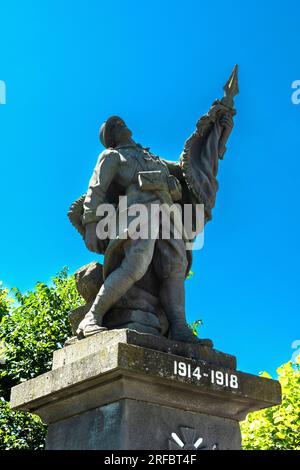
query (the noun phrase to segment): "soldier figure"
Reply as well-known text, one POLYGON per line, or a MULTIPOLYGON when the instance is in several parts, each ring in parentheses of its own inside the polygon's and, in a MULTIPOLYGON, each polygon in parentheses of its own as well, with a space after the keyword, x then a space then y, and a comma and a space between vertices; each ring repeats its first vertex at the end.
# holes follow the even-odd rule
POLYGON ((81 199, 82 209, 80 221, 74 224, 83 235, 87 247, 91 251, 104 254, 104 281, 91 308, 79 325, 77 333, 79 339, 95 334, 106 329, 103 325, 103 317, 128 290, 143 278, 150 266, 159 283, 159 301, 169 322, 171 339, 184 342, 194 342, 198 341, 186 322, 185 309, 184 282, 191 264, 191 253, 186 247, 187 237, 178 238, 174 236, 175 227, 173 222, 172 236, 168 239, 163 238, 161 223, 156 224, 156 232, 147 238, 131 237, 126 226, 127 236, 124 238, 124 228, 119 226, 115 237, 105 240, 102 233, 97 232, 97 226, 101 218, 97 211, 98 207, 106 203, 112 203, 118 208, 119 196, 127 196, 127 209, 136 204, 142 204, 148 208, 155 204, 159 207, 163 205, 173 206, 175 202, 183 206, 188 203, 193 205, 204 204, 205 223, 211 219, 211 211, 214 206, 218 184, 216 179, 219 159, 223 159, 226 149, 225 145, 233 126, 232 116, 236 113, 233 106, 233 97, 237 92, 237 70, 236 67, 225 87, 225 98, 214 102, 209 112, 198 121, 196 130, 187 141, 179 162, 169 162, 154 155, 147 149, 134 142, 131 132, 122 119, 114 115, 104 123, 100 130, 100 139, 105 148, 98 160, 88 188, 87 194, 81 199))

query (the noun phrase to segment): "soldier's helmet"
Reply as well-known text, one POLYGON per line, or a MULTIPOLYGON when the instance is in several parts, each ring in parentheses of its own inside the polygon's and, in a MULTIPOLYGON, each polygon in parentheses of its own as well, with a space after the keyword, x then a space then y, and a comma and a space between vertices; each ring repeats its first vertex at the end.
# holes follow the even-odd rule
POLYGON ((117 126, 121 125, 125 127, 126 127, 126 124, 124 120, 117 116, 112 116, 106 120, 102 125, 100 129, 100 135, 99 135, 101 143, 107 148, 113 147, 115 145, 114 140, 114 130, 117 126))

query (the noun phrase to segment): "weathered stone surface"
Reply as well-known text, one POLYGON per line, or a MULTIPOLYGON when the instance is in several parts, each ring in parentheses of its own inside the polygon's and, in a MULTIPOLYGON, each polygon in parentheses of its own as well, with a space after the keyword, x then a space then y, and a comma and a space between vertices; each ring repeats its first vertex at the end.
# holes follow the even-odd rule
POLYGON ((115 325, 118 325, 118 328, 126 328, 135 330, 142 333, 148 333, 160 336, 161 330, 160 323, 158 317, 150 312, 148 312, 141 310, 131 310, 115 309, 107 313, 103 321, 103 326, 111 329, 115 328, 115 325))
POLYGON ((280 403, 280 386, 278 382, 238 372, 234 369, 220 366, 220 362, 235 365, 234 358, 205 347, 176 343, 149 335, 144 335, 128 330, 106 331, 55 352, 52 371, 14 387, 11 396, 12 409, 29 411, 38 415, 50 425, 47 445, 48 449, 176 449, 172 433, 178 433, 186 450, 192 448, 192 438, 197 435, 197 443, 206 448, 217 446, 222 449, 235 449, 240 447, 240 436, 238 423, 248 412, 280 403), (197 356, 197 359, 178 355, 179 351, 197 356))
POLYGON ((102 265, 97 262, 93 262, 89 264, 82 267, 75 272, 74 277, 75 275, 76 286, 78 291, 81 295, 88 303, 93 301, 100 289, 103 282, 103 269, 102 265))
POLYGON ((71 324, 73 334, 75 335, 79 324, 83 319, 90 309, 92 307, 93 301, 92 301, 87 304, 78 307, 69 313, 69 320, 71 324))
POLYGON ((280 403, 280 387, 278 382, 210 365, 204 361, 189 359, 127 344, 119 343, 105 347, 101 351, 88 355, 29 381, 18 385, 12 389, 11 403, 13 408, 35 412, 47 420, 68 415, 68 403, 72 403, 72 412, 82 412, 90 399, 90 406, 98 406, 124 398, 129 398, 154 402, 187 410, 203 412, 215 415, 237 419, 249 411, 280 403), (210 380, 212 370, 236 376, 239 384, 237 389, 218 385, 210 380), (188 377, 174 373, 174 361, 183 361, 193 369, 199 366, 201 370, 201 381, 195 376, 188 377), (107 397, 103 391, 106 385, 108 391, 107 397), (102 394, 96 390, 101 385, 102 394), (84 393, 85 399, 79 396, 84 393))
MULTIPOLYGON (((160 337, 162 333, 162 328, 159 317, 152 313, 141 310, 125 310, 115 308, 106 314, 103 321, 103 326, 111 330, 128 328, 129 329, 135 330, 140 333, 152 334, 160 337)), ((80 322, 88 312, 92 306, 92 302, 91 302, 73 310, 69 315, 69 317, 72 327, 73 334, 75 335, 80 322)))
POLYGON ((126 294, 117 301, 115 305, 113 310, 115 309, 136 310, 140 310, 145 312, 149 312, 157 316, 159 320, 160 324, 160 332, 162 336, 166 336, 168 332, 169 328, 169 323, 165 314, 159 301, 159 297, 158 290, 153 296, 153 291, 149 292, 147 291, 148 285, 151 285, 151 276, 148 276, 148 271, 145 277, 138 283, 129 289, 126 294))
POLYGON ((240 432, 238 423, 228 419, 209 416, 202 414, 177 410, 170 407, 128 399, 124 399, 86 412, 72 417, 50 426, 47 441, 47 449, 92 450, 126 450, 130 449, 139 450, 217 450, 240 449, 241 443, 240 432), (175 433, 183 444, 178 445, 178 439, 174 440, 175 433), (195 444, 200 446, 195 449, 195 444))
POLYGON ((55 351, 53 357, 53 369, 60 367, 83 358, 87 356, 111 347, 119 343, 129 344, 142 347, 197 360, 202 360, 208 363, 225 368, 236 369, 236 357, 212 349, 212 344, 201 343, 193 344, 176 342, 160 337, 158 338, 152 335, 145 334, 141 334, 135 331, 126 329, 118 329, 120 330, 105 331, 94 336, 87 338, 65 348, 55 351))

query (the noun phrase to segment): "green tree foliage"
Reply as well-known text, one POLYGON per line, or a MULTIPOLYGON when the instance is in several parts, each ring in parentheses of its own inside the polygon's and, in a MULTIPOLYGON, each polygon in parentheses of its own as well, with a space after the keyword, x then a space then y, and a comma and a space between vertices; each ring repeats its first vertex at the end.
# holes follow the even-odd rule
POLYGON ((0 398, 0 449, 3 450, 16 450, 14 449, 35 450, 44 449, 47 428, 38 417, 24 412, 15 412, 10 409, 10 404, 3 399, 5 398, 0 398))
POLYGON ((67 275, 67 269, 65 269, 54 278, 51 286, 41 283, 37 283, 34 290, 23 294, 17 289, 11 289, 15 299, 9 298, 7 289, 0 288, 0 449, 40 449, 44 447, 46 428, 38 418, 26 413, 11 411, 8 403, 11 387, 21 382, 35 377, 51 369, 51 364, 53 351, 62 347, 67 337, 71 335, 70 325, 68 319, 68 312, 82 304, 82 300, 76 289, 74 278, 67 275))
MULTIPOLYGON (((241 425, 243 441, 243 448, 247 450, 300 450, 300 355, 294 364, 289 362, 279 367, 277 371, 282 388, 282 405, 251 413, 241 425)), ((263 372, 262 376, 270 378, 269 374, 263 372)))
POLYGON ((11 302, 13 301, 14 300, 8 297, 9 291, 7 288, 3 288, 2 286, 2 282, 0 282, 0 320, 2 319, 4 315, 8 314, 9 310, 10 302, 11 302))

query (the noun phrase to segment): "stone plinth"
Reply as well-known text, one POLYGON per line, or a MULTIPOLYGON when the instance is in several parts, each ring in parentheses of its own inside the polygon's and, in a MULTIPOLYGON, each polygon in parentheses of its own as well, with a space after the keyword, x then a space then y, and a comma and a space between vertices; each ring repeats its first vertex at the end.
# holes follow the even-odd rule
POLYGON ((235 357, 218 352, 210 347, 177 343, 150 335, 141 334, 128 330, 117 330, 104 332, 78 342, 54 353, 53 370, 36 378, 12 388, 11 401, 12 409, 29 411, 38 415, 49 425, 47 449, 87 449, 124 450, 141 449, 151 450, 186 449, 240 449, 239 421, 243 419, 248 412, 279 404, 281 399, 279 382, 235 371, 235 357))

